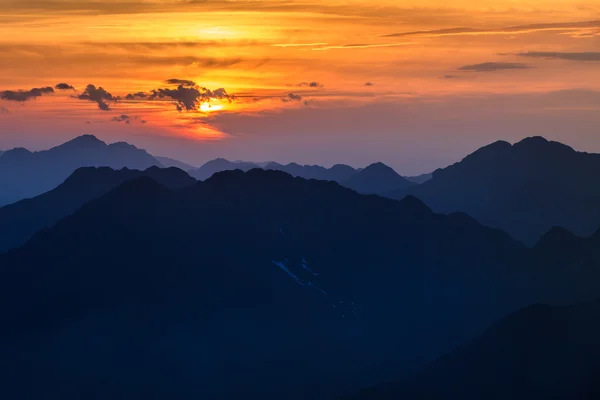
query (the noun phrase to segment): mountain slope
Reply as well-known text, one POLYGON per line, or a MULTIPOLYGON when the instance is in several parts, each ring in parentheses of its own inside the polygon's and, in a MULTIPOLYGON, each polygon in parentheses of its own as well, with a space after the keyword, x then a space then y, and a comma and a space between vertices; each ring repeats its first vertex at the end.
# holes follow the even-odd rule
POLYGON ((600 301, 566 307, 554 307, 538 305, 527 307, 507 317, 487 330, 483 335, 429 365, 420 372, 406 381, 365 390, 354 399, 428 399, 432 400, 509 398, 517 400, 548 399, 596 399, 600 397, 600 345, 597 339, 600 334, 600 301))
POLYGON ((460 162, 447 168, 435 171, 432 179, 418 186, 397 192, 392 197, 399 198, 408 193, 421 199, 437 212, 446 212, 460 211, 468 213, 484 224, 503 229, 518 239, 531 245, 553 226, 561 226, 581 236, 589 236, 600 227, 600 188, 592 183, 600 174, 600 155, 577 152, 567 146, 538 137, 533 137, 512 145, 505 142, 497 142, 478 150, 460 162))
POLYGON ((127 168, 144 170, 152 166, 162 166, 159 162, 146 152, 126 143, 116 143, 108 145, 91 135, 84 135, 61 145, 45 151, 33 152, 20 148, 7 151, 0 158, 0 186, 2 190, 0 194, 0 206, 41 194, 54 188, 62 182, 78 168, 86 166, 106 166, 115 169, 127 168))
POLYGON ((406 189, 415 185, 415 184, 402 177, 391 168, 382 163, 375 163, 360 171, 355 174, 342 184, 360 193, 367 194, 376 194, 384 196, 388 195, 393 192, 406 189))
POLYGON ((184 172, 175 168, 163 169, 152 167, 144 171, 124 169, 114 171, 107 167, 85 167, 77 170, 58 187, 44 194, 33 198, 20 201, 0 208, 0 253, 23 244, 35 233, 43 228, 50 227, 61 219, 71 214, 88 202, 103 195, 123 182, 144 176, 150 177, 170 188, 179 188, 193 185, 198 182, 184 172))
POLYGON ((171 191, 147 177, 129 181, 37 235, 23 247, 0 256, 0 308, 6 328, 0 334, 0 352, 12 369, 1 375, 7 392, 24 388, 46 394, 45 398, 80 398, 89 386, 110 398, 126 391, 135 397, 154 392, 151 383, 163 389, 152 398, 244 397, 287 398, 326 398, 386 379, 431 359, 465 341, 507 311, 529 302, 530 293, 513 291, 511 282, 522 272, 513 262, 526 249, 502 232, 484 227, 469 217, 435 215, 415 197, 397 201, 355 193, 332 182, 306 180, 275 171, 223 172, 195 186, 171 191))
POLYGON ((226 171, 234 170, 238 169, 243 171, 247 171, 255 168, 259 168, 257 164, 246 162, 232 162, 222 158, 220 158, 208 162, 201 166, 200 168, 191 170, 189 171, 190 175, 196 179, 203 181, 209 178, 216 173, 226 171))
POLYGON ((167 168, 173 167, 178 168, 184 171, 190 171, 194 169, 196 169, 196 167, 172 158, 166 157, 154 156, 161 164, 163 166, 167 168))

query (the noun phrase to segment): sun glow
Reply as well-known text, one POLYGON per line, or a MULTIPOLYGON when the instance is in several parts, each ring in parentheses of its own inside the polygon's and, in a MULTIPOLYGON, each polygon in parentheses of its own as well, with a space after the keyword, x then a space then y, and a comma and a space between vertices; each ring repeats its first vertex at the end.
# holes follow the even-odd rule
POLYGON ((223 109, 223 106, 218 104, 202 103, 199 108, 200 111, 205 113, 218 111, 223 109))

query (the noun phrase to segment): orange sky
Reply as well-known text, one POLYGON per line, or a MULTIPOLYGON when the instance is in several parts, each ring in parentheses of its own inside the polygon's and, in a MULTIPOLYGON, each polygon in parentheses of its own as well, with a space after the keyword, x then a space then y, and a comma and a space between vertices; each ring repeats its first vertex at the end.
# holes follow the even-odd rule
POLYGON ((600 102, 600 0, 403 1, 395 0, 298 1, 250 0, 100 0, 0 0, 0 92, 26 90, 67 83, 75 88, 18 101, 6 96, 0 102, 0 148, 22 145, 38 149, 83 133, 93 133, 107 140, 126 140, 154 151, 198 163, 213 156, 307 162, 360 164, 381 159, 408 172, 421 172, 452 161, 472 149, 495 139, 516 139, 533 134, 542 134, 591 151, 600 151, 600 102), (206 89, 203 96, 178 100, 187 88, 165 82, 169 79, 189 80, 206 89), (105 109, 83 92, 89 84, 104 88, 118 101, 102 100, 105 109))

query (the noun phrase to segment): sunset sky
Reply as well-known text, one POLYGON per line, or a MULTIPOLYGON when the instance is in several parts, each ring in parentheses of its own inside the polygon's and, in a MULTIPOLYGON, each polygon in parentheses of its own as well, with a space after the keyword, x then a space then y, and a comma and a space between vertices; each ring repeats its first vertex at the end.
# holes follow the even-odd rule
POLYGON ((195 165, 216 157, 235 159, 362 166, 380 160, 406 175, 428 172, 456 161, 474 149, 498 139, 515 141, 527 136, 540 135, 566 143, 581 151, 600 152, 600 0, 454 0, 349 0, 343 1, 205 0, 0 0, 0 149, 23 146, 37 151, 85 133, 93 134, 108 142, 127 141, 156 155, 175 157, 195 165))

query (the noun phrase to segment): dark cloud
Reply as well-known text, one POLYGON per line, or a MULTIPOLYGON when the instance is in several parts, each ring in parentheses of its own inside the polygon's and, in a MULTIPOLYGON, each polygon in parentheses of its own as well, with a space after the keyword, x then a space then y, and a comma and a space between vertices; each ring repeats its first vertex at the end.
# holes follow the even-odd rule
POLYGON ((517 53, 516 55, 521 57, 536 58, 553 59, 557 59, 573 61, 582 61, 586 62, 593 61, 600 61, 600 52, 524 52, 522 53, 517 53))
POLYGON ((169 99, 174 101, 178 111, 193 111, 198 110, 201 104, 209 101, 215 99, 221 100, 225 99, 231 101, 235 100, 235 96, 228 94, 225 88, 220 88, 213 90, 201 87, 190 81, 170 79, 167 83, 176 81, 180 82, 176 89, 166 88, 161 88, 147 92, 140 92, 126 95, 126 100, 143 100, 150 101, 164 99, 169 99))
POLYGON ((366 86, 374 86, 374 83, 370 82, 367 82, 363 85, 366 86))
POLYGON ((196 86, 196 83, 190 80, 174 79, 168 79, 165 83, 173 85, 192 86, 196 86))
POLYGON ((74 90, 76 89, 72 86, 66 83, 60 83, 55 86, 55 89, 60 90, 74 90))
POLYGON ((34 88, 27 91, 23 90, 15 91, 6 91, 0 92, 0 99, 10 101, 24 102, 35 98, 40 97, 45 94, 55 93, 53 87, 44 87, 42 88, 34 88))
POLYGON ((115 102, 119 100, 119 98, 114 96, 101 87, 96 88, 93 84, 89 84, 81 95, 77 96, 78 99, 91 101, 97 103, 100 110, 106 111, 110 110, 110 105, 106 102, 115 102))
POLYGON ((116 122, 122 122, 126 124, 130 124, 133 122, 138 122, 144 124, 147 122, 139 117, 140 116, 131 116, 124 114, 121 115, 116 117, 113 117, 111 121, 116 122))
POLYGON ((517 63, 490 62, 489 62, 479 64, 469 65, 458 68, 458 70, 462 71, 483 72, 492 72, 504 70, 517 70, 530 69, 531 67, 525 64, 517 63))
POLYGON ((546 23, 514 26, 495 29, 477 29, 461 27, 456 28, 433 30, 419 31, 403 32, 384 35, 381 37, 399 37, 422 36, 453 36, 475 34, 488 34, 525 33, 554 30, 559 31, 600 27, 600 20, 598 21, 568 22, 569 23, 546 23))
POLYGON ((315 81, 311 81, 313 82, 303 82, 299 84, 297 86, 304 87, 302 86, 314 88, 321 87, 325 86, 320 83, 315 81))
POLYGON ((289 94, 281 100, 284 102, 292 102, 296 101, 297 102, 302 101, 302 99, 303 99, 301 95, 298 95, 293 93, 289 93, 289 94))

